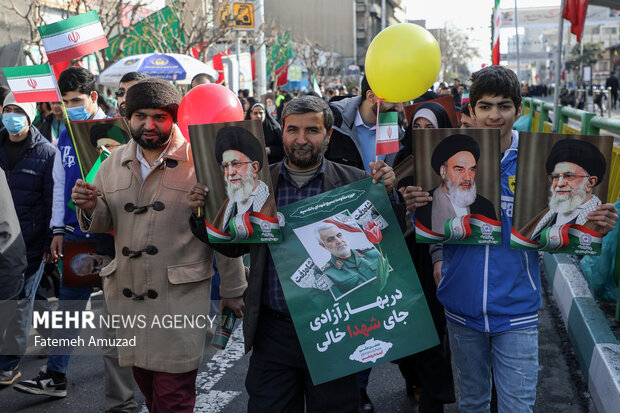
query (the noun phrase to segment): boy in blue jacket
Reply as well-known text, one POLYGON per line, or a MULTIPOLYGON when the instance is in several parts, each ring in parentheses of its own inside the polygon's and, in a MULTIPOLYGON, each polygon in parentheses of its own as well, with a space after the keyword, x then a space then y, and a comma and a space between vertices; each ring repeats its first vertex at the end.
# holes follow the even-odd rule
MULTIPOLYGON (((459 412, 488 412, 490 408, 491 388, 491 365, 498 396, 498 409, 503 412, 531 412, 535 402, 538 366, 538 311, 541 305, 539 262, 537 252, 511 249, 510 242, 514 196, 514 187, 508 183, 515 180, 519 137, 512 127, 521 114, 521 99, 519 81, 514 72, 501 66, 490 66, 473 73, 470 91, 471 112, 479 128, 499 128, 501 133, 501 206, 502 246, 443 245, 443 257, 433 257, 438 300, 444 305, 452 355, 456 368, 457 381, 460 389, 459 412)), ((600 206, 587 217, 599 232, 606 233, 613 228, 618 217, 612 203, 600 206)), ((403 192, 410 213, 433 199, 418 187, 407 187, 403 192)))

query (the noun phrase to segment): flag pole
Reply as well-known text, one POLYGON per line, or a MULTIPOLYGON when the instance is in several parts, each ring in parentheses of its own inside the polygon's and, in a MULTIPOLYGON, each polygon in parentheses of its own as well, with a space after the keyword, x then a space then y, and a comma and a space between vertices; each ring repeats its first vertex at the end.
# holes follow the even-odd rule
POLYGON ((63 99, 58 86, 55 73, 52 65, 48 61, 48 63, 54 84, 58 93, 61 98, 60 101, 63 111, 64 116, 66 120, 67 129, 68 129, 73 146, 78 162, 78 166, 83 180, 86 175, 85 175, 80 157, 76 148, 76 143, 69 119, 63 99))
POLYGON ((565 5, 565 0, 561 0, 559 16, 558 39, 558 43, 555 64, 555 82, 553 106, 553 113, 554 117, 553 126, 553 131, 560 134, 559 127, 560 114, 559 111, 559 94, 561 79, 561 61, 562 53, 561 53, 563 38, 563 13, 565 5))
POLYGON ((379 98, 377 102, 376 119, 376 124, 375 145, 375 164, 377 163, 378 159, 377 151, 377 147, 379 128, 379 122, 380 108, 381 102, 385 99, 379 98))

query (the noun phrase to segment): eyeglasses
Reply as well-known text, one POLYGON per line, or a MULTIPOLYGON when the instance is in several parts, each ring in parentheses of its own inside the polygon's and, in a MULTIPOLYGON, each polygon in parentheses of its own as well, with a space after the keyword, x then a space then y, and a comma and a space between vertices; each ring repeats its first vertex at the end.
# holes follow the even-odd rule
POLYGON ((226 171, 229 167, 232 167, 234 169, 238 169, 241 165, 248 164, 252 163, 254 161, 247 161, 243 162, 239 161, 230 161, 232 162, 223 163, 219 166, 221 166, 222 170, 226 171))
POLYGON ((578 175, 573 173, 567 172, 569 173, 554 173, 549 175, 549 178, 554 182, 559 181, 560 178, 563 178, 566 182, 571 182, 578 178, 588 178, 591 176, 589 175, 578 175))
POLYGON ((123 97, 125 95, 126 91, 124 90, 119 90, 115 92, 115 96, 118 98, 119 97, 123 97))

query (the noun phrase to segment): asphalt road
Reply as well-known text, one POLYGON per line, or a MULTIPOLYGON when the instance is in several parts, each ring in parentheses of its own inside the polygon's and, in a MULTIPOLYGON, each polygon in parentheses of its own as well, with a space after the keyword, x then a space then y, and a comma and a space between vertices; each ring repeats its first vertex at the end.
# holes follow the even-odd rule
MULTIPOLYGON (((551 413, 555 412, 572 413, 595 412, 585 381, 569 342, 557 310, 545 292, 543 298, 543 307, 540 312, 539 377, 535 412, 551 413)), ((196 412, 222 413, 237 413, 246 411, 247 397, 244 386, 245 373, 248 367, 249 356, 243 354, 241 330, 237 327, 227 348, 224 352, 217 352, 209 345, 205 350, 205 357, 197 379, 197 397, 196 412)), ((61 399, 56 399, 19 393, 9 387, 0 389, 0 412, 40 413, 47 412, 102 412, 104 408, 103 385, 103 362, 100 356, 73 356, 68 373, 68 397, 61 399)), ((386 363, 373 368, 368 391, 378 413, 417 412, 415 402, 406 396, 404 380, 395 364, 386 363)), ((28 354, 21 362, 22 377, 30 378, 35 376, 46 360, 28 354)), ((138 412, 146 412, 141 394, 137 391, 136 400, 142 405, 138 412)), ((446 413, 458 412, 457 404, 446 405, 446 413)))

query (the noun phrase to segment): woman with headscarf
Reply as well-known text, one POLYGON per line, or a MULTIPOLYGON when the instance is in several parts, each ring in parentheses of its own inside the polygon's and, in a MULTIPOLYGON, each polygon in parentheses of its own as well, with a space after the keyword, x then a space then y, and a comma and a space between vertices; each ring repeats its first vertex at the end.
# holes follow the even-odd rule
MULTIPOLYGON (((411 356, 398 360, 399 368, 406 382, 407 394, 412 395, 419 401, 418 411, 422 413, 437 412, 443 412, 443 404, 455 402, 454 388, 449 349, 445 333, 446 329, 446 322, 443 307, 436 297, 436 286, 433 274, 433 265, 429 249, 429 244, 416 244, 414 233, 409 233, 405 238, 434 322, 440 341, 440 345, 411 356)), ((438 128, 449 128, 453 127, 447 112, 441 104, 434 102, 425 102, 416 108, 411 121, 407 129, 404 141, 405 147, 399 154, 395 163, 396 165, 413 152, 413 129, 438 128)), ((398 187, 413 185, 413 177, 408 177, 398 182, 398 187)))
MULTIPOLYGON (((426 128, 454 128, 447 112, 441 104, 432 101, 428 101, 419 105, 413 113, 413 116, 406 129, 405 136, 402 141, 404 146, 399 152, 393 165, 397 165, 401 162, 408 156, 413 154, 413 129, 426 128)), ((398 187, 413 185, 413 177, 408 177, 398 182, 398 187)))
POLYGON ((447 112, 441 104, 434 102, 425 102, 416 108, 413 114, 412 122, 413 128, 452 128, 453 126, 447 112))
POLYGON ((278 122, 273 119, 269 113, 265 110, 265 106, 261 103, 254 103, 246 113, 245 120, 253 120, 257 119, 262 122, 263 132, 265 142, 265 146, 269 164, 273 164, 282 160, 284 156, 283 142, 282 135, 282 130, 278 122))

